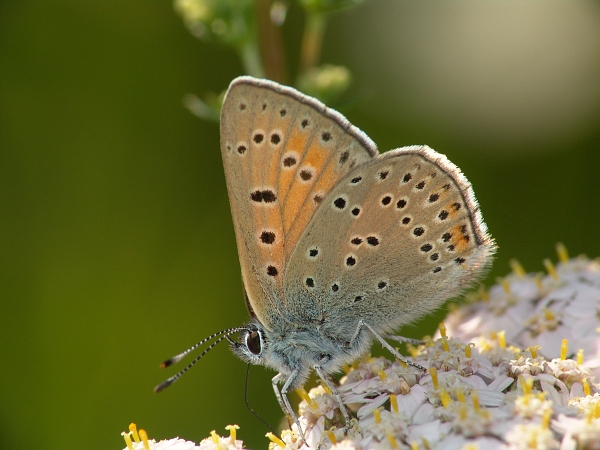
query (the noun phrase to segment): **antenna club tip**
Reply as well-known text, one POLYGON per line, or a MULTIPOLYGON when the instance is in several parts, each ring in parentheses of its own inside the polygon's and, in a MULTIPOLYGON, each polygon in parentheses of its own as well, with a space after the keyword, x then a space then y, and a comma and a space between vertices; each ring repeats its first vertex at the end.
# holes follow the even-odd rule
POLYGON ((171 358, 165 361, 160 364, 160 368, 163 369, 168 367, 174 364, 174 360, 175 359, 171 358))

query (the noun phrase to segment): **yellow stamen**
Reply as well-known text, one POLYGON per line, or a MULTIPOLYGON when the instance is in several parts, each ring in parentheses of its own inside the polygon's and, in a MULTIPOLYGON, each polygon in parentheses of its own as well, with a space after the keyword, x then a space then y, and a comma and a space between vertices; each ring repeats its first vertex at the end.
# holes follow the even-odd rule
POLYGON ((219 444, 220 438, 220 437, 216 432, 215 430, 212 430, 210 433, 211 436, 210 437, 213 443, 215 444, 219 444))
POLYGON ((527 347, 527 350, 531 353, 532 357, 533 358, 537 358, 538 356, 536 351, 542 347, 538 345, 535 346, 533 346, 527 347))
POLYGON ((337 444, 337 439, 335 435, 331 430, 328 430, 325 432, 329 439, 332 444, 337 444))
POLYGON ((439 386, 437 370, 435 367, 430 367, 429 370, 432 380, 433 387, 438 390, 439 386))
POLYGON ((594 406, 594 411, 593 409, 594 414, 594 418, 596 419, 600 417, 600 404, 598 403, 597 402, 594 406))
POLYGON ((462 403, 466 403, 466 401, 465 396, 463 391, 459 390, 456 393, 458 401, 462 403))
POLYGON ((397 398, 395 394, 391 394, 390 397, 390 402, 391 408, 394 413, 398 413, 398 407, 397 398))
POLYGON ((421 436, 421 441, 423 446, 426 450, 430 450, 431 448, 431 446, 427 439, 423 436, 421 436))
POLYGON ((583 364, 584 356, 584 351, 583 349, 579 349, 577 353, 577 363, 578 365, 582 365, 583 364))
POLYGON ((556 317, 554 313, 549 309, 546 307, 544 307, 543 310, 545 319, 549 321, 554 321, 556 317))
POLYGON ((432 347, 434 344, 433 339, 428 335, 427 335, 423 337, 422 340, 424 343, 426 347, 432 347))
POLYGON ((446 330, 446 328, 444 322, 440 322, 438 328, 440 332, 441 337, 443 338, 447 337, 446 330))
POLYGON ((407 343, 406 346, 407 350, 412 357, 416 357, 419 355, 420 351, 420 349, 416 346, 409 343, 407 343))
POLYGON ((586 416, 586 423, 589 425, 593 422, 594 418, 594 411, 589 411, 586 416))
POLYGON ((587 396, 591 395, 591 389, 588 380, 584 378, 582 382, 583 387, 584 391, 584 394, 587 396))
POLYGON ((511 292, 510 285, 508 281, 506 279, 498 277, 496 281, 501 285, 506 294, 510 294, 511 292))
POLYGON ((569 259, 568 251, 567 251, 566 247, 562 242, 561 244, 560 242, 556 244, 556 249, 559 261, 562 263, 567 263, 569 259))
POLYGON ((497 338, 497 333, 494 331, 489 331, 490 339, 491 340, 496 340, 497 338))
POLYGON ((285 449, 286 446, 284 442, 278 437, 271 432, 267 432, 265 436, 272 442, 281 447, 285 449))
POLYGON ((132 423, 129 425, 129 429, 132 434, 133 437, 135 442, 137 443, 141 442, 135 423, 132 423))
POLYGON ((129 433, 125 432, 120 433, 123 437, 126 443, 128 450, 133 450, 132 439, 131 441, 130 431, 129 433))
POLYGON ((538 449, 539 447, 537 444, 537 442, 539 434, 537 431, 531 431, 529 437, 528 448, 534 449, 538 449))
POLYGON ((471 349, 476 345, 474 343, 470 343, 465 346, 465 357, 470 358, 472 357, 472 353, 471 349))
POLYGON ((526 275, 526 271, 525 270, 519 261, 515 259, 511 259, 509 262, 512 272, 520 278, 524 277, 526 275))
POLYGON ((375 421, 377 424, 381 423, 381 416, 379 408, 374 410, 374 415, 375 421))
POLYGON ((402 360, 396 359, 403 368, 408 368, 408 366, 406 362, 402 360))
POLYGON ((350 365, 345 364, 342 367, 342 369, 346 375, 347 374, 351 372, 352 368, 350 365))
POLYGON ((377 372, 378 375, 382 381, 386 380, 387 376, 385 372, 386 371, 381 370, 377 372))
POLYGON ((150 450, 150 446, 148 440, 148 436, 145 430, 141 429, 139 430, 139 434, 142 440, 145 450, 150 450))
POLYGON ((506 332, 507 331, 503 330, 499 332, 498 331, 497 335, 499 346, 499 347, 503 349, 506 348, 506 336, 505 338, 506 332))
POLYGON ((542 422, 541 424, 543 429, 548 429, 552 415, 552 411, 551 409, 547 409, 543 414, 542 418, 542 422))
POLYGON ((465 405, 461 405, 460 409, 459 410, 460 414, 460 418, 462 421, 466 420, 467 416, 467 408, 465 405))
POLYGON ((477 392, 475 391, 473 391, 472 396, 473 406, 475 410, 475 411, 479 413, 481 408, 480 409, 480 404, 477 392))
POLYGON ((543 260, 543 262, 544 266, 551 277, 556 280, 558 279, 558 275, 555 268, 554 264, 552 263, 550 259, 547 258, 543 260))
POLYGON ((566 359, 568 351, 568 341, 567 339, 563 339, 562 341, 561 348, 561 352, 560 359, 564 361, 566 359))
POLYGON ((534 276, 534 280, 539 291, 541 291, 543 290, 542 277, 539 273, 534 276))
POLYGON ((481 297, 485 302, 489 301, 489 292, 485 289, 486 288, 482 285, 478 291, 479 294, 480 292, 481 297))
POLYGON ((442 403, 443 407, 447 409, 451 404, 451 398, 449 394, 445 390, 441 390, 440 393, 440 399, 442 403))
POLYGON ((236 441, 236 429, 237 431, 240 427, 239 426, 234 424, 235 425, 229 425, 225 427, 226 430, 230 432, 230 437, 233 443, 234 442, 236 441))
POLYGON ((321 385, 325 392, 330 395, 332 394, 332 392, 328 385, 327 385, 324 383, 321 384, 321 385))
POLYGON ((446 337, 441 337, 444 351, 448 352, 450 350, 449 347, 448 342, 446 337))
POLYGON ((520 377, 519 375, 519 381, 524 395, 528 395, 531 393, 533 386, 533 379, 521 375, 520 377))
POLYGON ((412 441, 410 444, 410 449, 413 450, 420 450, 420 447, 417 441, 412 441))
POLYGON ((304 388, 298 388, 300 389, 296 389, 297 394, 306 402, 311 409, 317 409, 318 407, 317 403, 311 398, 310 397, 304 388))
POLYGON ((387 432, 387 437, 392 447, 392 448, 396 449, 398 448, 398 444, 392 432, 387 432))

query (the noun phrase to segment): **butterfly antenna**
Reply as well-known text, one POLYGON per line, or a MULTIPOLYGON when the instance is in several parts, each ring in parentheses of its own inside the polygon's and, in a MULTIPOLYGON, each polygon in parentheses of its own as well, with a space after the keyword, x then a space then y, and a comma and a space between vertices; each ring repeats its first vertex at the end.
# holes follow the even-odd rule
POLYGON ((277 435, 277 433, 272 426, 257 413, 253 409, 250 405, 248 400, 249 384, 249 375, 251 363, 248 363, 247 368, 246 374, 245 393, 245 403, 249 411, 263 423, 273 434, 277 435))
POLYGON ((233 334, 240 331, 247 330, 244 328, 237 327, 224 330, 213 334, 194 345, 185 351, 163 362, 160 366, 162 368, 168 367, 178 362, 191 352, 208 341, 220 335, 222 335, 205 349, 205 350, 183 369, 179 372, 158 385, 154 388, 154 392, 158 393, 171 385, 176 381, 207 353, 219 343, 226 338, 230 340, 229 335, 233 334))

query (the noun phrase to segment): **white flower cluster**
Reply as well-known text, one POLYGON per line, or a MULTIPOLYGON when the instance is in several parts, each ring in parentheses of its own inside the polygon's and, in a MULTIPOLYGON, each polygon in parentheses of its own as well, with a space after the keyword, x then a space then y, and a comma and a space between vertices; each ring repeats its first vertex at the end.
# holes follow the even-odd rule
MULTIPOLYGON (((269 450, 440 449, 460 450, 485 449, 520 449, 557 450, 600 449, 600 385, 595 384, 594 375, 600 368, 600 338, 598 333, 600 304, 600 264, 584 258, 569 260, 562 248, 558 255, 562 262, 556 267, 546 263, 549 276, 527 275, 517 264, 513 264, 513 273, 486 292, 479 292, 478 299, 452 312, 435 340, 429 339, 421 347, 409 347, 412 360, 427 368, 427 372, 384 358, 365 357, 347 369, 337 388, 353 418, 347 431, 335 397, 321 385, 308 392, 300 391, 299 419, 306 441, 301 440, 296 425, 282 432, 280 438, 269 433, 269 450), (568 347, 580 350, 571 354, 568 347)), ((180 440, 159 448, 160 442, 145 449, 242 449, 242 443, 233 436, 224 439, 214 433, 197 447, 180 440)), ((141 450, 138 444, 128 450, 141 450)))
MULTIPOLYGON (((501 280, 487 292, 479 292, 471 296, 469 303, 458 308, 446 318, 445 323, 449 334, 464 341, 477 343, 482 334, 504 331, 506 340, 509 344, 522 348, 533 347, 534 351, 548 360, 561 357, 561 342, 566 338, 571 349, 582 351, 585 356, 585 366, 591 370, 593 375, 600 379, 600 262, 581 257, 569 259, 564 247, 560 243, 557 247, 560 262, 554 267, 548 259, 544 261, 548 274, 527 274, 517 261, 511 261, 513 273, 501 280)), ((573 354, 568 357, 579 358, 573 354)))
POLYGON ((240 428, 236 425, 230 425, 225 428, 230 432, 230 436, 225 437, 219 436, 213 429, 211 436, 201 441, 199 445, 193 442, 178 438, 163 440, 157 442, 153 439, 149 439, 145 431, 140 429, 138 433, 136 425, 132 423, 129 427, 130 431, 121 433, 127 445, 124 450, 240 450, 244 449, 243 442, 236 439, 236 430, 240 428))
MULTIPOLYGON (((584 258, 569 260, 561 247, 559 254, 561 261, 556 268, 546 261, 549 276, 527 275, 517 264, 513 264, 513 273, 486 292, 479 292, 478 299, 452 312, 435 341, 428 341, 423 347, 410 349, 413 361, 429 369, 426 373, 383 358, 367 358, 354 365, 340 382, 339 390, 345 404, 353 411, 355 418, 347 435, 342 434, 344 423, 333 397, 321 387, 312 389, 300 406, 300 422, 305 430, 306 442, 300 441, 295 426, 281 435, 286 449, 457 449, 557 449, 566 450, 600 448, 600 385, 595 385, 594 376, 600 365, 600 338, 598 334, 600 303, 600 264, 584 258), (579 350, 570 355, 568 347, 579 350), (583 354, 592 356, 583 363, 583 354)), ((280 450, 281 444, 272 443, 269 450, 280 450)))

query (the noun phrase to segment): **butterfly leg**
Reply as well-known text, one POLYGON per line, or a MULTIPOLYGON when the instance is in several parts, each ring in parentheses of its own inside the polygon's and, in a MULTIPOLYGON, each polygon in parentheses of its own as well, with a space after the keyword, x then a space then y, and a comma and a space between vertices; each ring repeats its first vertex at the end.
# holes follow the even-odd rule
POLYGON ((302 440, 302 441, 306 441, 302 427, 288 399, 287 394, 290 387, 300 371, 296 370, 290 374, 286 381, 284 373, 280 373, 272 379, 272 383, 275 394, 280 406, 287 418, 291 428, 292 423, 295 423, 302 440), (285 380, 283 387, 279 391, 278 384, 285 380))
POLYGON ((360 334, 364 328, 368 329, 382 345, 385 348, 397 359, 405 364, 410 365, 424 371, 427 369, 420 365, 410 361, 406 359, 395 349, 378 333, 367 323, 361 318, 358 323, 357 329, 351 341, 351 346, 359 338, 360 334))
POLYGON ((387 333, 382 335, 383 338, 393 340, 400 343, 408 343, 414 345, 423 345, 424 341, 416 339, 408 338, 406 337, 389 334, 388 335, 387 333))
POLYGON ((284 402, 281 394, 278 387, 278 384, 283 382, 285 379, 284 375, 281 372, 272 378, 272 383, 275 394, 279 404, 287 419, 290 427, 294 423, 292 417, 289 412, 284 402))
POLYGON ((315 365, 313 368, 317 374, 330 391, 333 396, 337 401, 339 405, 340 410, 344 416, 345 422, 344 433, 347 433, 350 427, 350 417, 347 410, 337 389, 334 385, 328 378, 319 365, 315 365))

